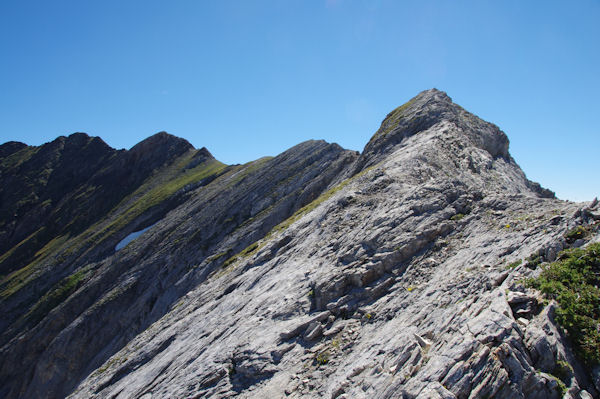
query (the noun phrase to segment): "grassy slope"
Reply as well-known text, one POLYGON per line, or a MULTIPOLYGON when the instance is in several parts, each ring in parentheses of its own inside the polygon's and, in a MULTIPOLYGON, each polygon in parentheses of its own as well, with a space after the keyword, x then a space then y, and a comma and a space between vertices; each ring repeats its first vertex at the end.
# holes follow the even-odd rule
POLYGON ((217 160, 211 159, 190 169, 185 169, 195 155, 195 151, 190 151, 180 157, 169 166, 159 171, 149 178, 133 193, 127 197, 112 210, 107 218, 97 223, 78 236, 73 238, 61 236, 56 237, 37 253, 35 259, 27 265, 3 278, 0 282, 0 301, 15 293, 37 277, 43 272, 44 261, 53 256, 59 263, 64 260, 70 255, 88 247, 99 244, 124 228, 138 217, 151 208, 169 199, 178 191, 186 186, 223 172, 228 167, 217 160))
POLYGON ((370 143, 381 137, 383 137, 390 133, 393 129, 397 127, 400 120, 405 116, 404 113, 414 102, 414 98, 406 103, 398 107, 388 114, 382 123, 380 127, 370 140, 369 143, 370 143))
MULTIPOLYGON (((322 194, 314 200, 298 210, 291 216, 276 226, 262 239, 250 245, 240 252, 227 259, 223 264, 225 270, 215 273, 215 277, 218 277, 231 270, 234 263, 240 259, 246 258, 254 254, 264 247, 271 236, 274 234, 285 230, 304 215, 312 211, 319 205, 330 198, 336 193, 345 187, 350 183, 361 177, 379 165, 374 165, 351 177, 344 180, 332 188, 322 194)), ((220 258, 223 254, 219 254, 220 258)))

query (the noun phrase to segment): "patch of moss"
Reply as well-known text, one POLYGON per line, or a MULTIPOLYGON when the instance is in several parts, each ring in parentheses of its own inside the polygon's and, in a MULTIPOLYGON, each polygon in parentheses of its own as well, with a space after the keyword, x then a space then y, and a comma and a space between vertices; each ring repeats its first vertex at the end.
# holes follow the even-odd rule
POLYGON ((239 259, 247 258, 257 252, 260 248, 259 242, 254 242, 237 254, 231 257, 225 261, 223 265, 224 267, 228 267, 239 259))
POLYGON ((325 365, 329 362, 330 356, 330 355, 329 351, 324 351, 319 353, 318 353, 316 357, 315 358, 315 362, 319 365, 325 365))
POLYGON ((30 264, 26 266, 9 274, 9 275, 4 277, 1 284, 2 288, 0 292, 0 299, 4 299, 12 295, 22 288, 30 279, 30 277, 34 271, 33 264, 30 264))
POLYGON ((213 262, 225 256, 230 253, 231 250, 229 249, 227 250, 209 257, 206 261, 209 263, 213 262))
POLYGON ((454 215, 449 219, 453 221, 458 221, 463 219, 465 216, 465 215, 461 213, 458 213, 454 215))
POLYGON ((557 383, 557 387, 559 394, 561 398, 564 397, 568 390, 568 389, 565 383, 559 378, 551 374, 549 375, 555 379, 557 383))
POLYGON ((8 251, 3 254, 0 258, 0 263, 2 263, 6 261, 10 258, 21 248, 25 246, 44 230, 44 227, 42 227, 24 239, 13 247, 8 251))
POLYGON ((124 357, 116 356, 107 361, 105 364, 98 369, 92 374, 95 376, 102 374, 107 371, 111 367, 116 365, 120 365, 124 363, 128 360, 128 357, 124 357))
POLYGON ((66 242, 67 242, 69 238, 68 234, 64 236, 59 236, 55 237, 51 240, 42 248, 35 254, 35 259, 43 259, 47 257, 53 253, 58 249, 66 242))
POLYGON ((520 259, 518 260, 513 262, 509 264, 508 263, 507 269, 514 269, 523 263, 522 259, 520 259))
POLYGON ((573 343, 577 355, 589 366, 600 364, 600 332, 597 327, 600 321, 600 242, 584 248, 573 249, 561 252, 557 261, 546 266, 538 278, 529 280, 526 284, 539 290, 548 298, 556 300, 558 307, 556 313, 556 320, 566 331, 573 343))
POLYGON ((283 222, 273 228, 272 233, 285 230, 292 224, 298 220, 304 215, 312 211, 319 205, 330 198, 336 193, 345 187, 351 182, 363 176, 370 171, 374 169, 377 165, 374 165, 362 171, 354 176, 344 180, 337 185, 321 195, 316 199, 303 207, 297 211, 290 217, 283 222))

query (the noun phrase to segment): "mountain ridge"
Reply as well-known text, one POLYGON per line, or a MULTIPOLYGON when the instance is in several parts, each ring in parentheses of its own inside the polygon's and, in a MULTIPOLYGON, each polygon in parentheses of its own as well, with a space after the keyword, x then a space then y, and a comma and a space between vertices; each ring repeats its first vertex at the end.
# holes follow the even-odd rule
MULTIPOLYGON (((55 235, 32 262, 18 264, 10 257, 12 270, 0 283, 0 352, 4 360, 0 368, 0 395, 8 397, 212 397, 300 396, 465 397, 494 393, 500 397, 559 397, 553 378, 536 373, 535 345, 545 339, 554 350, 553 366, 571 352, 558 332, 553 341, 532 327, 548 322, 548 308, 538 314, 533 305, 523 315, 532 328, 518 324, 514 295, 522 295, 519 303, 533 303, 535 297, 517 281, 531 274, 532 261, 508 270, 505 264, 537 254, 543 261, 554 261, 559 251, 572 245, 563 236, 576 226, 587 226, 586 241, 597 239, 596 205, 563 202, 527 179, 508 152, 508 138, 501 130, 456 106, 446 94, 434 89, 423 92, 388 115, 361 154, 314 139, 297 145, 274 158, 264 158, 242 165, 223 165, 205 148, 196 151, 187 141, 161 132, 127 150, 104 153, 116 166, 135 165, 142 171, 96 223, 87 223, 77 235, 55 235), (149 230, 117 252, 114 247, 127 235, 151 226, 149 230), (518 357, 518 365, 498 360, 499 347, 508 356, 518 357), (478 355, 476 367, 468 351, 478 355)), ((573 359, 574 374, 568 388, 577 395, 583 388, 596 396, 598 387, 573 359)), ((7 143, 0 147, 9 157, 30 147, 7 143)), ((77 134, 70 141, 89 144, 93 140, 77 134)))

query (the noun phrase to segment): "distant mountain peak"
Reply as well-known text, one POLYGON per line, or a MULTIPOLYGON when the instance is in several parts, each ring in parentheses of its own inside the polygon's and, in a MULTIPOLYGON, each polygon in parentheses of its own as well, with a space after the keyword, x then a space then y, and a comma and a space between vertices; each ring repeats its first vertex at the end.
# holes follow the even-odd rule
POLYGON ((149 137, 135 145, 128 151, 131 161, 137 164, 150 164, 153 169, 174 158, 194 149, 194 147, 186 140, 167 133, 162 131, 149 137))
POLYGON ((446 102, 444 103, 452 104, 453 102, 451 97, 444 91, 435 88, 422 91, 413 98, 422 98, 431 101, 446 102))
POLYGON ((0 158, 2 158, 6 157, 23 149, 27 147, 28 146, 24 143, 15 141, 10 141, 0 145, 0 158))
POLYGON ((178 148, 187 150, 195 148, 185 139, 170 134, 164 131, 161 131, 143 140, 134 146, 129 150, 134 152, 141 151, 146 151, 158 146, 166 146, 174 148, 178 148))

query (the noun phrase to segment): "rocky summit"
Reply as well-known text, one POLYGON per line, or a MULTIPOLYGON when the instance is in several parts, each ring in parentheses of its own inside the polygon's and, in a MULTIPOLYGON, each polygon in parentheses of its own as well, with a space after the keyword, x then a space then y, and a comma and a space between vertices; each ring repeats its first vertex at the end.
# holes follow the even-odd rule
POLYGON ((497 127, 458 107, 445 92, 426 90, 389 114, 360 154, 323 141, 305 141, 274 157, 267 157, 242 165, 224 165, 205 148, 197 150, 185 140, 160 132, 128 150, 113 150, 99 138, 77 133, 37 147, 11 141, 0 146, 0 397, 5 398, 418 398, 598 398, 600 394, 599 338, 600 208, 597 201, 580 203, 558 200, 551 191, 529 181, 510 154, 508 137, 497 127), (551 280, 572 264, 581 269, 582 278, 551 280), (582 287, 590 280, 590 289, 568 296, 562 289, 582 287), (591 308, 581 305, 582 298, 592 300, 591 308))

